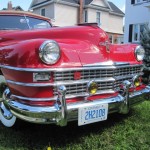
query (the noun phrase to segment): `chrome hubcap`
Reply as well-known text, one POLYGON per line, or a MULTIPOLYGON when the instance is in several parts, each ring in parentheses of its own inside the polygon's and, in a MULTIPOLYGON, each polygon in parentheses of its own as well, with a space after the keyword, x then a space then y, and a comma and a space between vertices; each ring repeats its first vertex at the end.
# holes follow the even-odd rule
POLYGON ((3 102, 1 102, 0 107, 0 112, 3 116, 4 118, 8 120, 12 119, 13 115, 12 114, 5 106, 3 102))
POLYGON ((8 101, 9 103, 11 93, 10 92, 9 88, 6 88, 4 92, 3 91, 2 101, 0 103, 0 120, 4 126, 8 127, 12 127, 15 123, 16 121, 16 117, 14 116, 13 115, 7 106, 8 101))

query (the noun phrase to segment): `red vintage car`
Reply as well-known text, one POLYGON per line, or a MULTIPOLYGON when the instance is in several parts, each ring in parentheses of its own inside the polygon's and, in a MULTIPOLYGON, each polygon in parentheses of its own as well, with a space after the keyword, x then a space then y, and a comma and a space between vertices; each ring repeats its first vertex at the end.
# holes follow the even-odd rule
POLYGON ((0 101, 0 119, 3 124, 8 127, 13 126, 17 118, 34 123, 49 124, 53 123, 64 127, 69 121, 78 120, 78 125, 83 125, 105 120, 107 119, 108 114, 116 112, 123 114, 128 113, 131 107, 145 100, 142 98, 150 93, 150 87, 143 84, 142 69, 143 65, 142 61, 145 53, 143 48, 139 45, 133 44, 116 45, 110 44, 107 34, 94 23, 79 24, 78 26, 68 27, 52 27, 49 19, 28 13, 22 12, 0 12, 0 61, 1 75, 3 75, 6 81, 6 86, 0 101))

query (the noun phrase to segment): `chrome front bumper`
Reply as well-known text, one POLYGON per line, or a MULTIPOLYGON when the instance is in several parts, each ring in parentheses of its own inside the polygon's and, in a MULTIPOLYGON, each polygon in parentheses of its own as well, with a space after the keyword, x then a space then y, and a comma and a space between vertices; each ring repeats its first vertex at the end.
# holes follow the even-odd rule
POLYGON ((150 88, 148 85, 145 89, 131 93, 129 95, 128 91, 125 96, 123 96, 119 94, 115 97, 108 98, 104 99, 100 99, 92 101, 87 101, 83 102, 66 104, 65 97, 65 91, 64 87, 61 87, 58 91, 58 95, 60 99, 61 105, 61 106, 56 103, 55 106, 49 107, 38 107, 26 105, 17 102, 12 100, 5 101, 5 105, 9 108, 11 113, 17 117, 24 120, 35 123, 49 124, 52 123, 62 126, 66 126, 68 121, 78 120, 78 110, 79 108, 89 106, 101 104, 108 104, 108 114, 116 112, 121 113, 127 113, 129 110, 129 108, 145 100, 144 98, 150 94, 150 88))

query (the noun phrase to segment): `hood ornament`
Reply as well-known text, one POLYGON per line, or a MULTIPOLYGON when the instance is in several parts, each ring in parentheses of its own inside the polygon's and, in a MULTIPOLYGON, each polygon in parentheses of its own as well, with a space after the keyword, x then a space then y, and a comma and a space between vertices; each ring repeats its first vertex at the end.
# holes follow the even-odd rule
POLYGON ((106 52, 109 53, 110 53, 110 42, 108 41, 104 41, 106 42, 100 42, 99 45, 101 46, 105 46, 106 48, 106 52))

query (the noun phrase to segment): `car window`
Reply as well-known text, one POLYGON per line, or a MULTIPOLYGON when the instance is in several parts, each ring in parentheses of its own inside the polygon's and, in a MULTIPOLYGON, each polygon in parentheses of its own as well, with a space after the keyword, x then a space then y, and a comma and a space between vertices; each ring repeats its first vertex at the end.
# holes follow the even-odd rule
POLYGON ((19 29, 23 30, 30 29, 43 29, 50 28, 51 26, 51 25, 48 21, 36 18, 23 16, 4 15, 0 15, 0 30, 15 30, 19 29))
POLYGON ((13 30, 17 29, 15 30, 20 29, 22 30, 29 29, 29 27, 26 21, 25 22, 25 17, 23 16, 13 16, 9 15, 11 16, 6 15, 2 16, 1 14, 0 17, 0 30, 13 30))
POLYGON ((30 28, 33 29, 44 29, 52 27, 51 26, 49 22, 45 20, 33 18, 31 17, 26 17, 26 19, 28 23, 30 28))

